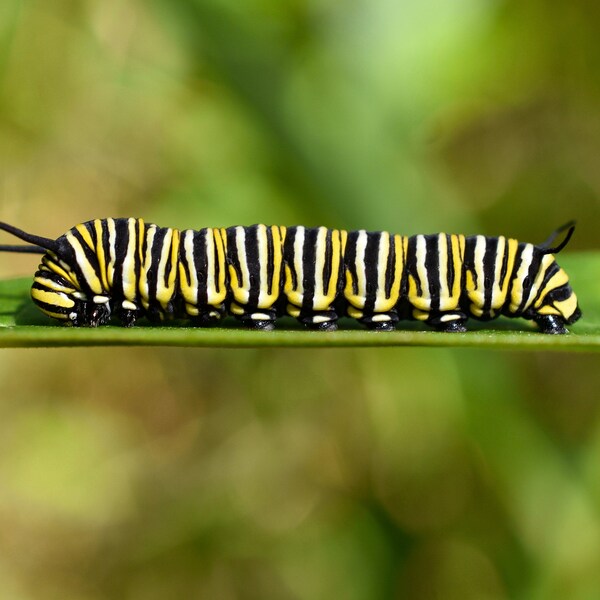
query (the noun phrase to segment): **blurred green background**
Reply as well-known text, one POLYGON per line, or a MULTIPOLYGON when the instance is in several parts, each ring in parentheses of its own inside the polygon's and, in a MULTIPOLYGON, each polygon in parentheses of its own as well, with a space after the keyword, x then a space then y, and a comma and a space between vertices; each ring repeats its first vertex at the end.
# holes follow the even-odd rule
MULTIPOLYGON (((412 349, 324 350, 125 349, 0 350, 0 597, 14 600, 207 598, 214 599, 600 599, 600 370, 597 356, 412 349)), ((593 2, 528 0, 245 0, 3 0, 0 4, 0 218, 43 236, 57 237, 74 224, 98 216, 140 216, 165 226, 198 227, 260 222, 382 229, 405 233, 444 231, 509 235, 540 242, 554 227, 574 217, 580 224, 570 249, 595 249, 600 212, 600 18, 593 2)), ((34 274, 34 256, 0 256, 0 277, 34 274)))

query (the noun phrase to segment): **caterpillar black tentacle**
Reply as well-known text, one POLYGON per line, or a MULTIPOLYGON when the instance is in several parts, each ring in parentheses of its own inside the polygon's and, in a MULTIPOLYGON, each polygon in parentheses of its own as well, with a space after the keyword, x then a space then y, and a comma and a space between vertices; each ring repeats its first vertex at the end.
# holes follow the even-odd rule
POLYGON ((339 315, 352 317, 371 330, 394 330, 401 319, 424 321, 441 332, 465 332, 468 319, 490 320, 502 315, 533 320, 544 333, 561 334, 582 315, 567 275, 553 257, 568 244, 575 227, 572 221, 555 230, 543 244, 522 243, 510 238, 440 234, 403 236, 386 232, 346 231, 337 229, 256 225, 181 231, 157 226, 135 218, 92 219, 74 227, 56 240, 35 236, 2 222, 1 229, 33 245, 29 246, 0 246, 0 251, 43 254, 31 290, 32 300, 45 314, 68 325, 94 327, 108 323, 114 316, 124 327, 132 327, 141 316, 155 322, 184 317, 194 326, 204 327, 218 324, 229 313, 250 328, 272 330, 278 317, 289 314, 311 329, 327 331, 336 329, 339 315), (564 239, 556 246, 551 245, 566 231, 564 239))

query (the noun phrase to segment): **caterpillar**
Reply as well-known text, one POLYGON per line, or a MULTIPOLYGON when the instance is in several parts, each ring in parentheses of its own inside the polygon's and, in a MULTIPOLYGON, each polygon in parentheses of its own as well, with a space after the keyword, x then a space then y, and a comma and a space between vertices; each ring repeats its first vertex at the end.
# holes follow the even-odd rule
POLYGON ((56 240, 30 234, 0 221, 0 228, 31 245, 0 246, 0 251, 43 254, 31 288, 31 298, 44 314, 68 325, 94 327, 108 323, 113 315, 127 328, 144 316, 154 323, 173 318, 186 318, 195 326, 216 325, 229 313, 250 328, 272 330, 278 317, 287 314, 314 330, 336 330, 338 316, 350 316, 372 330, 393 330, 401 319, 420 320, 443 332, 465 332, 467 319, 490 320, 502 315, 533 320, 543 333, 562 334, 582 315, 565 271, 559 267, 553 255, 564 249, 575 229, 572 221, 555 230, 545 242, 535 245, 504 237, 468 236, 442 233, 407 237, 386 232, 348 231, 318 227, 258 225, 178 230, 145 223, 141 218, 109 218, 91 220, 75 226, 56 240), (551 245, 565 232, 564 238, 556 247, 551 245))

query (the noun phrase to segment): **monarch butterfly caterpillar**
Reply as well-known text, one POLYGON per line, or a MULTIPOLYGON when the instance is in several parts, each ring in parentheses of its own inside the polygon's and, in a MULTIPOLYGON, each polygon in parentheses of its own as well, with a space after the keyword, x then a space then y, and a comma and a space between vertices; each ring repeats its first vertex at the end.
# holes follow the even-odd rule
POLYGON ((559 228, 539 246, 503 237, 469 236, 444 234, 404 236, 384 232, 348 231, 318 227, 241 226, 181 230, 159 227, 136 218, 94 219, 74 227, 56 240, 30 234, 2 222, 0 228, 32 245, 28 246, 0 246, 1 251, 43 254, 31 291, 32 300, 47 315, 69 325, 95 327, 107 323, 113 314, 128 328, 142 315, 153 321, 186 317, 196 326, 216 325, 228 312, 254 329, 273 329, 276 318, 287 313, 311 329, 335 330, 338 316, 347 315, 376 330, 393 330, 400 319, 422 320, 440 331, 465 332, 467 317, 486 321, 502 315, 533 320, 544 333, 561 334, 582 315, 566 274, 553 257, 566 246, 575 228, 572 221, 559 228), (553 248, 556 239, 566 231, 563 241, 553 248))

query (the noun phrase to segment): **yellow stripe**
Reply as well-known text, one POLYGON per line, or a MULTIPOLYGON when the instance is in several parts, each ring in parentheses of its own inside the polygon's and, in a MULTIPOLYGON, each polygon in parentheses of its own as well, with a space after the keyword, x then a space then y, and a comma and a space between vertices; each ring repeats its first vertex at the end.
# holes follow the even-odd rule
POLYGON ((219 267, 219 277, 216 285, 214 302, 220 304, 225 300, 227 292, 226 283, 226 273, 225 246, 226 242, 223 230, 214 229, 212 230, 215 242, 216 250, 216 257, 215 259, 219 267))
POLYGON ((67 325, 72 324, 69 320, 69 316, 66 314, 58 313, 50 311, 42 307, 38 308, 46 315, 54 319, 67 321, 67 325))
POLYGON ((44 291, 36 288, 32 288, 31 293, 32 298, 49 305, 68 309, 75 306, 75 302, 65 294, 59 293, 52 291, 44 291))
POLYGON ((453 256, 454 279, 452 291, 452 296, 455 300, 457 308, 460 301, 460 297, 462 292, 462 278, 464 259, 465 239, 465 235, 451 235, 451 244, 453 256))
POLYGON ((250 280, 245 247, 245 231, 243 227, 239 226, 235 228, 235 238, 234 242, 236 247, 236 252, 241 273, 241 282, 237 279, 237 274, 233 266, 230 267, 231 281, 231 288, 235 301, 242 305, 246 305, 248 301, 249 297, 250 280))
POLYGON ((559 269, 550 279, 547 283, 540 297, 536 302, 534 306, 536 309, 541 306, 549 292, 568 283, 569 279, 566 273, 563 269, 559 269))
POLYGON ((448 263, 449 259, 448 244, 448 240, 445 233, 440 233, 438 236, 438 254, 439 270, 438 274, 439 280, 439 303, 441 312, 456 308, 455 304, 448 285, 448 263))
POLYGON ((285 228, 281 228, 276 226, 272 226, 273 244, 273 259, 274 271, 272 277, 272 293, 271 295, 272 299, 271 306, 278 299, 281 285, 282 267, 282 263, 283 259, 282 250, 285 233, 285 228))
POLYGON ((167 306, 173 296, 175 289, 174 283, 176 274, 176 264, 173 264, 173 252, 177 247, 178 231, 168 228, 162 241, 162 245, 157 274, 157 281, 156 298, 163 308, 167 306), (172 268, 167 281, 165 285, 165 274, 170 261, 172 268))
POLYGON ((86 257, 84 250, 79 241, 72 232, 67 232, 66 237, 74 250, 76 262, 80 268, 88 286, 96 294, 102 294, 104 291, 101 283, 96 271, 86 257))
POLYGON ((297 227, 294 239, 293 254, 294 258, 293 265, 286 265, 286 278, 284 286, 284 290, 288 300, 292 305, 301 306, 303 302, 303 250, 305 235, 305 227, 297 227), (294 275, 295 273, 296 285, 294 286, 294 275))
POLYGON ((107 275, 108 289, 111 290, 113 286, 116 257, 116 251, 115 247, 116 241, 116 228, 114 219, 108 217, 106 224, 108 228, 109 246, 109 262, 107 268, 107 275))
MULTIPOLYGON (((418 290, 417 283, 414 277, 409 277, 409 301, 411 305, 420 311, 429 311, 431 303, 429 285, 427 275, 427 270, 425 265, 426 253, 426 241, 424 235, 417 235, 415 243, 416 249, 415 256, 417 276, 421 285, 421 295, 418 294, 418 290)), ((416 318, 423 320, 422 314, 416 318)), ((416 314, 413 310, 413 316, 416 314)))
POLYGON ((571 318, 577 308, 577 297, 573 292, 570 297, 563 301, 558 301, 554 302, 554 305, 558 310, 563 317, 567 320, 571 318))
POLYGON ((74 288, 63 285, 56 282, 51 279, 43 277, 38 276, 34 278, 34 282, 38 283, 44 286, 50 290, 57 292, 61 292, 69 294, 77 291, 74 288))
MULTIPOLYGON (((379 237, 379 247, 377 265, 377 288, 375 296, 374 312, 386 312, 392 309, 398 300, 394 297, 393 288, 396 282, 394 278, 389 298, 386 294, 387 265, 390 252, 391 244, 390 234, 386 232, 382 232, 379 237)), ((394 266, 394 273, 389 275, 395 277, 395 264, 394 266)))
POLYGON ((66 280, 69 281, 79 289, 79 286, 76 285, 76 278, 74 274, 65 270, 56 262, 54 262, 54 259, 48 257, 46 254, 42 259, 42 265, 47 271, 53 272, 57 274, 66 280))
POLYGON ((259 291, 257 303, 257 308, 270 308, 273 302, 272 297, 268 292, 269 273, 268 272, 268 237, 267 228, 264 224, 257 225, 256 238, 258 254, 259 278, 259 291))
MULTIPOLYGON (((129 236, 128 245, 122 267, 123 294, 126 300, 135 301, 137 294, 137 279, 135 269, 135 255, 138 250, 136 220, 134 218, 128 218, 128 230, 129 236)), ((139 221, 142 222, 141 218, 139 221)))
POLYGON ((183 257, 179 264, 180 282, 180 288, 183 297, 187 305, 196 305, 198 301, 197 293, 198 287, 198 283, 193 251, 194 246, 193 241, 193 230, 187 230, 183 232, 183 257), (188 266, 190 279, 187 278, 186 270, 184 265, 188 266))
POLYGON ((75 228, 81 235, 84 241, 91 250, 95 250, 92 238, 87 227, 83 224, 78 224, 75 228))
POLYGON ((355 259, 354 263, 356 282, 356 294, 352 293, 351 298, 351 303, 358 308, 364 308, 366 300, 366 269, 365 260, 366 248, 368 240, 368 236, 366 230, 360 230, 356 239, 355 250, 355 259))
POLYGON ((95 219, 93 222, 97 240, 96 251, 96 255, 98 259, 98 267, 104 291, 109 291, 110 287, 108 281, 106 262, 106 258, 102 239, 103 237, 103 222, 99 219, 95 219))
POLYGON ((524 291, 522 283, 527 275, 530 266, 532 261, 534 247, 530 244, 526 244, 521 255, 521 264, 520 264, 516 275, 513 279, 510 294, 510 312, 516 312, 524 299, 524 291))
POLYGON ((149 288, 148 273, 152 267, 152 258, 155 234, 157 230, 156 226, 149 226, 145 233, 146 241, 146 254, 141 256, 141 265, 138 280, 138 290, 143 302, 145 308, 148 308, 149 304, 149 297, 150 293, 149 288))
POLYGON ((331 234, 332 254, 332 267, 330 271, 330 276, 327 288, 326 299, 327 304, 326 309, 329 309, 331 305, 334 301, 337 294, 340 268, 342 259, 341 246, 341 236, 339 230, 333 230, 331 234))

